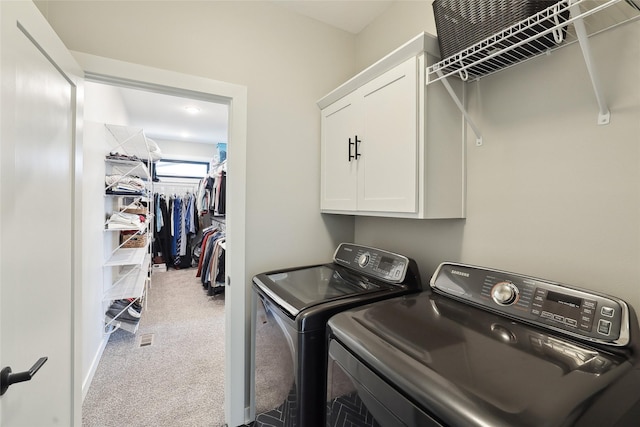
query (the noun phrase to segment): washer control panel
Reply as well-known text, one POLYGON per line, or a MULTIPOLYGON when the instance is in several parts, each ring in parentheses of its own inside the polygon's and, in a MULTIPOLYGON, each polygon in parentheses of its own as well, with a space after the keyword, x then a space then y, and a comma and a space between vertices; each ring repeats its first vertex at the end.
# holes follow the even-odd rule
POLYGON ((335 252, 334 257, 334 261, 339 264, 354 270, 390 283, 402 283, 405 279, 409 264, 409 259, 404 256, 379 249, 354 244, 342 243, 335 252))
POLYGON ((503 315, 565 333, 584 340, 623 347, 629 343, 629 309, 625 302, 617 298, 536 278, 513 273, 454 263, 442 263, 431 279, 431 287, 437 291, 471 304, 485 308, 503 315))

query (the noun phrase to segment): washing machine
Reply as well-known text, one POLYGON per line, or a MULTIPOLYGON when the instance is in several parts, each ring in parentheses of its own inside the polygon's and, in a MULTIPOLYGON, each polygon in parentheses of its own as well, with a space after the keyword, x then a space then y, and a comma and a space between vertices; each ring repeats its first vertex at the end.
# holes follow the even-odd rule
POLYGON ((327 427, 360 426, 393 427, 399 426, 534 427, 578 426, 583 427, 628 427, 640 425, 640 366, 638 360, 639 327, 635 313, 627 303, 616 297, 525 275, 456 263, 442 263, 431 279, 430 288, 418 294, 403 296, 339 313, 328 321, 327 427))
POLYGON ((335 251, 332 262, 318 265, 290 268, 258 274, 253 279, 256 326, 255 337, 255 402, 256 414, 255 427, 266 426, 317 427, 325 425, 326 405, 326 377, 327 355, 326 326, 327 320, 336 313, 361 305, 418 292, 422 289, 420 277, 415 261, 403 255, 376 248, 342 242, 335 251))

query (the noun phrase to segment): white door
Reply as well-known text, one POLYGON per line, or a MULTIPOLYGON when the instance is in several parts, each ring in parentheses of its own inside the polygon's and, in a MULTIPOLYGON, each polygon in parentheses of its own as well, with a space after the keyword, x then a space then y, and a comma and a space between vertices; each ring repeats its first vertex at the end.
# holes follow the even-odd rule
POLYGON ((0 228, 0 367, 11 367, 14 373, 29 370, 40 357, 49 358, 30 381, 11 385, 0 399, 0 425, 4 427, 15 426, 69 426, 78 424, 79 402, 74 352, 74 279, 77 269, 74 259, 75 222, 80 220, 76 215, 74 194, 78 92, 80 70, 62 43, 33 4, 22 1, 1 1, 1 77, 0 228))
POLYGON ((321 128, 321 210, 356 210, 357 173, 356 144, 358 112, 357 99, 356 94, 351 94, 322 110, 321 128))
POLYGON ((362 112, 360 154, 358 161, 358 210, 365 211, 413 213, 417 211, 418 148, 417 87, 417 59, 413 57, 373 80, 362 87, 362 112))

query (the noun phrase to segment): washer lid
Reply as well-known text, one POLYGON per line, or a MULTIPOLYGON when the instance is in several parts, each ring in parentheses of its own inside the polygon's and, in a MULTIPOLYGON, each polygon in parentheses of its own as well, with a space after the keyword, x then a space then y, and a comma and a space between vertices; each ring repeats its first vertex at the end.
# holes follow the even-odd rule
POLYGON ((622 350, 619 355, 566 339, 561 335, 535 328, 436 294, 420 294, 396 298, 334 315, 328 323, 332 335, 367 365, 428 413, 450 425, 479 426, 555 426, 580 415, 598 394, 633 368, 622 350))
POLYGON ((296 317, 302 310, 321 304, 341 299, 349 296, 362 295, 398 287, 397 285, 391 285, 371 280, 365 276, 352 273, 346 269, 334 264, 321 265, 261 274, 257 275, 253 280, 256 286, 273 301, 288 312, 291 317, 296 317))

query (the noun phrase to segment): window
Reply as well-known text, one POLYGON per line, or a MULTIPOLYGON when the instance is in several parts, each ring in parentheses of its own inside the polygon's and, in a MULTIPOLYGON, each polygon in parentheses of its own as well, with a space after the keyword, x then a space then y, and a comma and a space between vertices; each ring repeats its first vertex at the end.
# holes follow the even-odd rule
POLYGON ((208 174, 209 166, 208 162, 189 161, 162 159, 157 162, 155 166, 156 168, 156 176, 159 178, 191 178, 200 179, 208 174))

